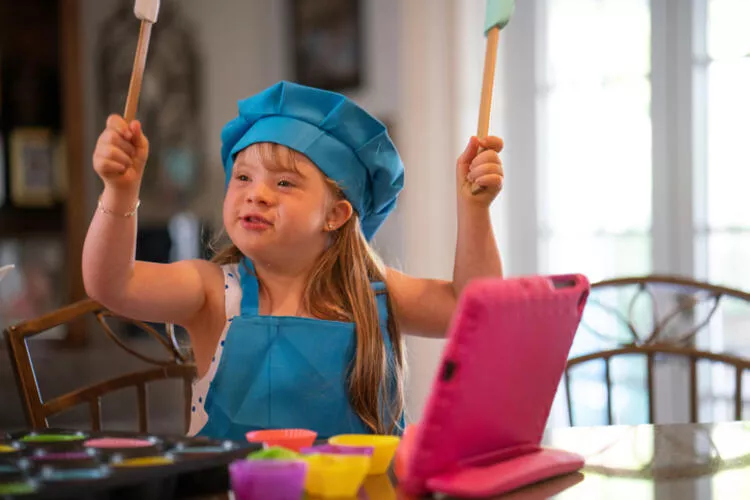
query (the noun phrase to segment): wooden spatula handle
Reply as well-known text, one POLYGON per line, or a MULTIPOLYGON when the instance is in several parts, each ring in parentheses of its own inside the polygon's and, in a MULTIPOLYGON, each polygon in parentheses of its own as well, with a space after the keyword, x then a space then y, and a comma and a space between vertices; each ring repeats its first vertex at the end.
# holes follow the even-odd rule
POLYGON ((492 101, 499 37, 499 28, 495 27, 488 32, 487 37, 483 79, 477 133, 478 138, 483 138, 487 136, 489 132, 489 125, 492 106, 492 101))
POLYGON ((141 24, 138 42, 135 57, 124 114, 125 121, 129 123, 135 119, 141 88, 146 61, 150 39, 152 23, 142 20, 141 24))
MULTIPOLYGON (((487 137, 489 130, 489 125, 492 106, 492 98, 496 65, 500 28, 494 27, 487 33, 486 52, 485 56, 483 80, 481 95, 477 133, 477 137, 481 139, 487 137)), ((472 194, 478 194, 486 188, 475 184, 472 187, 472 194)))

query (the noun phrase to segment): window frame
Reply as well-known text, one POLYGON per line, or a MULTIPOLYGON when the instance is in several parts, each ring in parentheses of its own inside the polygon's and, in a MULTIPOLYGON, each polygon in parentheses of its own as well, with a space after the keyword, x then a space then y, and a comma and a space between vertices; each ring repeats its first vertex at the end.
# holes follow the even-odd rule
MULTIPOLYGON (((692 276, 705 280, 709 279, 708 235, 723 228, 709 228, 707 219, 708 137, 708 71, 710 62, 707 45, 709 0, 651 0, 652 187, 651 268, 652 273, 692 276)), ((542 168, 547 150, 543 135, 543 110, 540 104, 545 92, 546 31, 544 27, 549 0, 525 0, 517 4, 512 26, 505 30, 498 65, 497 91, 501 96, 503 106, 496 106, 493 117, 506 141, 505 162, 508 188, 499 209, 504 213, 495 227, 508 275, 534 274, 544 271, 545 263, 541 261, 545 235, 540 224, 540 215, 544 209, 542 168)), ((661 420, 679 420, 686 401, 672 391, 665 391, 670 397, 660 399, 656 409, 661 420)), ((552 423, 562 420, 561 408, 557 408, 550 419, 552 423)), ((664 373, 669 380, 680 380, 680 373, 664 373)), ((710 339, 714 347, 722 339, 710 339)))

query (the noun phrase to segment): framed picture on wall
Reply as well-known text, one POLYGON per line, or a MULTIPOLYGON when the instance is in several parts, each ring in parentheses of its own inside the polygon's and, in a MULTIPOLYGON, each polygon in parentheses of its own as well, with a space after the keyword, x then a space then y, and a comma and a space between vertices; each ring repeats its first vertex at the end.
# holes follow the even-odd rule
POLYGON ((54 136, 51 130, 44 128, 19 128, 12 131, 9 138, 10 166, 10 181, 11 199, 15 205, 29 207, 41 207, 53 205, 56 199, 57 191, 58 175, 55 170, 58 157, 58 151, 54 136))
POLYGON ((359 86, 362 80, 362 45, 361 0, 290 0, 290 8, 292 20, 292 30, 294 79, 298 83, 328 90, 340 91, 353 89, 359 86))

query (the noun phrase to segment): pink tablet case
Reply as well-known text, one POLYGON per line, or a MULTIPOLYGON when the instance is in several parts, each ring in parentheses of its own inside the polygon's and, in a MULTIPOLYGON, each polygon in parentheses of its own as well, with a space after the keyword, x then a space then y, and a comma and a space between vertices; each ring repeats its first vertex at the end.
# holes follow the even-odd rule
POLYGON ((581 275, 477 280, 466 287, 459 300, 443 355, 421 423, 408 429, 398 452, 396 467, 400 488, 408 494, 441 493, 469 498, 480 498, 504 493, 545 479, 579 470, 584 464, 583 457, 563 451, 543 448, 540 444, 546 423, 589 292, 589 281, 581 275))

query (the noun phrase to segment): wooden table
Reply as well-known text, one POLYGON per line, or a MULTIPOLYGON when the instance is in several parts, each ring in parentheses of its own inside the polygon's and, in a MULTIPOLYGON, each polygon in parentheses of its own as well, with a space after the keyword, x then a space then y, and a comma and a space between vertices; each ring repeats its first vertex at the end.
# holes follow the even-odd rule
MULTIPOLYGON (((750 422, 709 425, 681 424, 558 429, 547 433, 544 441, 545 445, 577 452, 586 457, 587 465, 582 472, 533 486, 492 500, 593 499, 657 500, 705 500, 750 498, 750 422)), ((366 496, 360 494, 360 499, 379 500, 406 500, 387 477, 369 478, 365 486, 366 496)), ((231 493, 212 498, 232 498, 231 493)))

